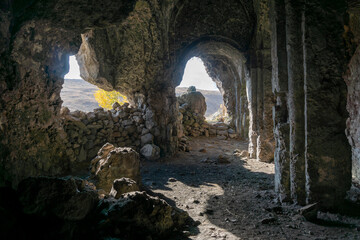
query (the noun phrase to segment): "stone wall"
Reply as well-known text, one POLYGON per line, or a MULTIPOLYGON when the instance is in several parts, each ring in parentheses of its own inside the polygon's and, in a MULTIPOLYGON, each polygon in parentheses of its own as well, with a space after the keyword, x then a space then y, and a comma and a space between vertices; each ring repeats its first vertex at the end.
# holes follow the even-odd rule
POLYGON ((108 111, 101 108, 93 110, 94 112, 85 113, 80 111, 69 112, 67 108, 63 108, 61 117, 63 120, 64 127, 67 137, 64 141, 66 148, 66 154, 71 162, 71 171, 85 169, 89 166, 90 160, 94 158, 101 147, 108 142, 112 144, 116 147, 130 147, 139 152, 141 148, 146 144, 152 144, 155 136, 159 136, 159 130, 156 123, 152 122, 151 114, 151 110, 147 108, 143 109, 129 107, 128 103, 108 111))
MULTIPOLYGON (((229 125, 225 123, 221 122, 213 123, 209 123, 206 121, 204 116, 190 111, 185 108, 179 107, 180 110, 183 129, 183 134, 186 136, 198 137, 199 136, 213 137, 217 136, 219 140, 220 139, 225 139, 229 138, 233 139, 235 138, 239 138, 239 134, 229 125)), ((181 134, 180 137, 181 139, 181 134)))

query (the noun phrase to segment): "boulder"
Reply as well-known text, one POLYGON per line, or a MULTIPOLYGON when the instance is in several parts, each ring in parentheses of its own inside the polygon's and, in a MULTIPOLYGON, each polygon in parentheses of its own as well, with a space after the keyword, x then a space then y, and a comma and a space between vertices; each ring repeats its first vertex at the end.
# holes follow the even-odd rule
POLYGON ((140 151, 141 155, 145 157, 148 160, 155 160, 160 158, 160 148, 157 146, 153 144, 147 144, 143 146, 140 151))
POLYGON ((102 200, 101 207, 102 209, 100 218, 106 219, 106 223, 99 230, 109 236, 117 237, 121 237, 121 239, 145 239, 149 236, 153 239, 167 239, 166 237, 174 231, 182 228, 186 223, 189 218, 187 213, 172 207, 165 201, 157 197, 153 197, 143 192, 131 192, 121 195, 118 200, 111 198, 102 200))
POLYGON ((125 177, 118 179, 114 180, 112 188, 109 195, 117 199, 123 194, 126 193, 134 191, 138 191, 140 190, 138 184, 133 180, 129 178, 123 178, 125 177))
POLYGON ((184 104, 186 104, 186 108, 190 110, 191 112, 200 114, 203 116, 204 116, 207 108, 205 100, 205 98, 202 94, 201 92, 196 91, 194 92, 189 92, 180 96, 179 99, 179 103, 184 107, 183 103, 184 104))
POLYGON ((112 187, 114 180, 119 178, 126 177, 133 179, 140 184, 140 165, 139 154, 131 148, 123 147, 115 148, 112 144, 106 143, 99 151, 97 156, 91 161, 91 174, 93 179, 95 179, 97 188, 102 189, 108 193, 109 193, 112 187))
POLYGON ((63 178, 35 177, 24 179, 18 186, 18 194, 21 205, 22 204, 24 213, 29 214, 34 214, 41 216, 53 215, 61 219, 74 221, 83 219, 97 206, 98 200, 98 195, 94 186, 89 182, 79 179, 73 178, 67 179, 63 178))

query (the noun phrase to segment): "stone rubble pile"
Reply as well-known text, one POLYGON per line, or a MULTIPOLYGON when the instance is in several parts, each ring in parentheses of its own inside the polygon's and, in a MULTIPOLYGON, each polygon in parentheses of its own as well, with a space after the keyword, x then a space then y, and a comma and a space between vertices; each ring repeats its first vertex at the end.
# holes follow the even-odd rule
POLYGON ((180 139, 179 144, 179 148, 184 151, 189 150, 187 144, 187 140, 182 136, 191 136, 196 137, 201 136, 212 137, 216 136, 220 139, 237 138, 238 136, 234 129, 233 129, 228 125, 222 122, 218 122, 213 124, 206 122, 205 116, 206 109, 206 105, 205 98, 202 93, 196 91, 195 87, 189 87, 188 92, 178 97, 179 107, 179 112, 178 121, 182 123, 182 128, 178 129, 183 132, 179 137, 180 139))
POLYGON ((87 113, 79 111, 70 112, 66 107, 62 107, 61 114, 64 123, 64 127, 67 137, 65 137, 66 153, 72 163, 81 163, 88 164, 88 160, 92 159, 96 156, 97 152, 105 143, 110 142, 116 147, 130 147, 141 153, 141 148, 150 143, 153 148, 157 148, 151 158, 155 159, 160 156, 158 147, 154 144, 154 138, 160 135, 160 132, 155 121, 153 121, 153 112, 148 108, 142 109, 130 107, 128 102, 121 106, 115 102, 112 110, 107 111, 101 108, 96 109, 92 112, 87 113))
POLYGON ((233 139, 238 137, 238 134, 228 124, 221 122, 214 123, 210 123, 206 122, 205 117, 198 114, 190 112, 185 109, 180 107, 179 110, 183 116, 182 120, 183 126, 183 131, 185 136, 191 136, 196 137, 200 136, 213 137, 217 136, 221 139, 225 139, 229 138, 233 139))
POLYGON ((208 125, 205 120, 205 118, 202 114, 192 112, 190 109, 180 105, 179 109, 180 113, 181 113, 180 118, 182 121, 183 127, 183 131, 185 136, 195 136, 193 137, 202 136, 209 136, 208 125))

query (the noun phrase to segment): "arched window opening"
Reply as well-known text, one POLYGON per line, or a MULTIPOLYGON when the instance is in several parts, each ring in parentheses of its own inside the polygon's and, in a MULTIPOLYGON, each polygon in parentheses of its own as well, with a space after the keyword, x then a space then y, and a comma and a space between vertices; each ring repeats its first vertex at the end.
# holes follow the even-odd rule
POLYGON ((74 111, 79 110, 85 112, 91 112, 95 109, 101 107, 108 110, 112 109, 113 102, 117 102, 121 104, 127 101, 127 98, 123 95, 116 91, 106 91, 101 89, 96 86, 89 83, 81 78, 80 73, 80 69, 77 61, 75 55, 69 57, 69 71, 64 77, 64 81, 63 88, 60 95, 63 102, 63 106, 69 108, 70 111, 74 111))
POLYGON ((190 87, 194 86, 198 92, 201 92, 204 97, 207 106, 206 110, 205 115, 207 121, 214 122, 223 121, 226 116, 226 109, 224 106, 223 97, 216 84, 208 74, 206 70, 205 66, 202 60, 197 57, 192 57, 187 63, 184 72, 183 78, 180 85, 176 89, 176 95, 180 96, 188 91, 190 87))

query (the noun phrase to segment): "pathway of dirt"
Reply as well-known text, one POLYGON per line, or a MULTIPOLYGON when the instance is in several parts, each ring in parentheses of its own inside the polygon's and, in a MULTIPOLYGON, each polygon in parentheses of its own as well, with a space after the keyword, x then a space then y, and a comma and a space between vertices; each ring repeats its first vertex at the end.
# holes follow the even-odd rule
POLYGON ((321 226, 307 221, 296 211, 298 207, 290 206, 281 206, 275 201, 274 186, 274 165, 260 162, 252 159, 242 158, 234 155, 234 149, 247 150, 247 142, 240 142, 236 140, 220 140, 216 138, 197 138, 190 140, 191 152, 182 152, 170 159, 164 159, 160 162, 145 162, 142 168, 143 184, 154 192, 162 196, 171 204, 188 212, 191 218, 200 223, 197 227, 193 227, 186 233, 189 237, 180 237, 185 239, 290 239, 360 239, 359 227, 337 227, 321 226), (229 163, 225 163, 228 158, 229 163))

